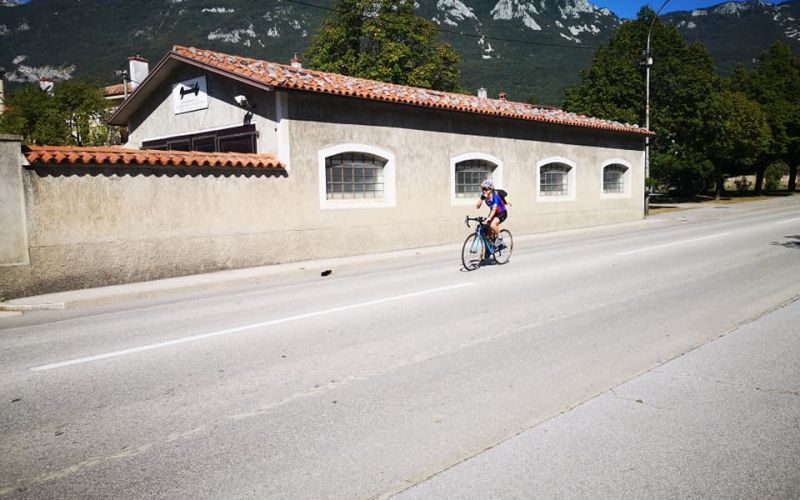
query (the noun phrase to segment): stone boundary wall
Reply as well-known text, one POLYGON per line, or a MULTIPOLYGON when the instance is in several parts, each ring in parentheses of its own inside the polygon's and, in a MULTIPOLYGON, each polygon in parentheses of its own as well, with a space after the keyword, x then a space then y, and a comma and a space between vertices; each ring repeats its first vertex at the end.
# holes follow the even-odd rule
POLYGON ((24 158, 21 152, 21 137, 13 135, 0 134, 0 267, 27 265, 30 263, 28 249, 28 238, 23 175, 23 166, 24 158))

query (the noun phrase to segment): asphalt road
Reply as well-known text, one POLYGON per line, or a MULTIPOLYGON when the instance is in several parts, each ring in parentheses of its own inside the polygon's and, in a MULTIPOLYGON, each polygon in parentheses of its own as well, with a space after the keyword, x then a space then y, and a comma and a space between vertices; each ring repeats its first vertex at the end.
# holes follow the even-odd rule
MULTIPOLYGON (((21 319, 0 319, 0 498, 363 498, 410 495, 463 466, 559 420, 553 417, 576 415, 583 405, 676 359, 800 297, 800 212, 797 201, 790 201, 679 213, 621 226, 518 239, 512 261, 507 266, 488 266, 472 273, 461 272, 456 248, 404 253, 387 260, 343 260, 328 278, 299 271, 280 277, 99 307, 29 313, 21 319)), ((586 431, 596 438, 612 431, 602 426, 586 431)), ((607 471, 595 469, 599 483, 607 471)))

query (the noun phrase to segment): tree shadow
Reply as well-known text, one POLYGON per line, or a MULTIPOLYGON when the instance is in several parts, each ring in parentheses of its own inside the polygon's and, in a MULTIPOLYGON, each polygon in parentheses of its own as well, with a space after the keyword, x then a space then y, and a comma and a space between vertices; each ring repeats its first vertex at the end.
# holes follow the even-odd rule
POLYGON ((790 236, 784 236, 789 241, 780 242, 776 241, 772 241, 770 244, 774 246, 781 246, 785 248, 796 249, 800 250, 800 235, 792 235, 790 236))

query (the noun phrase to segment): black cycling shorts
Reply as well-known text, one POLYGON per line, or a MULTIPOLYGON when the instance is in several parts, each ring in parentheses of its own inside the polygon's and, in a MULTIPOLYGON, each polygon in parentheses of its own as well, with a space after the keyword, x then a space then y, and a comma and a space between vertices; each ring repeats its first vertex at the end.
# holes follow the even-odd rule
POLYGON ((495 216, 498 220, 499 223, 501 223, 505 221, 508 215, 508 214, 507 210, 495 216))

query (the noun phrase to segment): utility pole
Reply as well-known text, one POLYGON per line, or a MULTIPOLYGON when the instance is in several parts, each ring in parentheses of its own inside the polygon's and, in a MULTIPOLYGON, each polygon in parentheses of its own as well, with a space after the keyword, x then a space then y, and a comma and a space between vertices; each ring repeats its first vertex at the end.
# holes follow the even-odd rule
MULTIPOLYGON (((660 7, 651 21, 647 36, 645 55, 646 81, 646 95, 645 118, 645 127, 649 132, 650 128, 650 69, 653 64, 653 59, 651 55, 651 36, 654 25, 660 13, 669 2, 671 0, 665 0, 660 7)), ((645 183, 650 176, 650 150, 651 136, 646 136, 645 159, 645 183)), ((646 191, 649 189, 645 184, 646 195, 645 200, 645 215, 649 214, 649 192, 646 191)))

